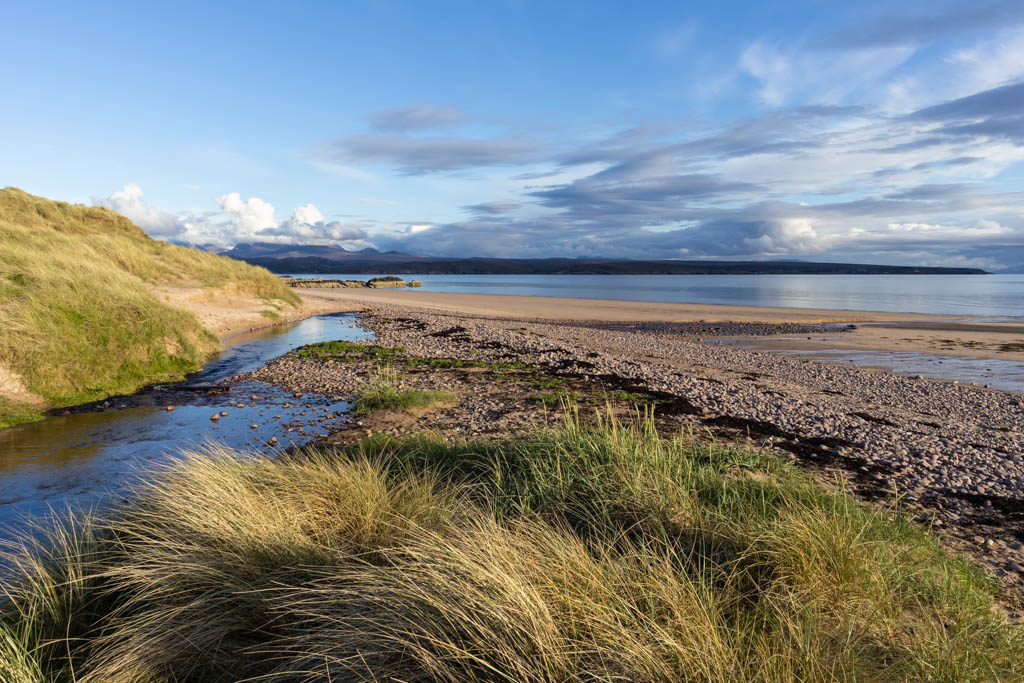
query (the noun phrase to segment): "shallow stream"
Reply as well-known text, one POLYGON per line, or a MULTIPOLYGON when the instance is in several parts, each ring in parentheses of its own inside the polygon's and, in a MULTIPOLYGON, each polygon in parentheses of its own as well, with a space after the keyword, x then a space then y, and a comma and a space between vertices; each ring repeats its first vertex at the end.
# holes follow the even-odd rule
POLYGON ((368 340, 372 334, 356 326, 356 318, 350 313, 314 317, 293 325, 277 327, 233 338, 220 356, 183 384, 153 387, 134 397, 110 400, 100 411, 75 412, 0 431, 0 537, 10 534, 4 527, 21 526, 24 515, 38 515, 67 507, 97 507, 121 499, 127 485, 141 473, 183 450, 213 444, 272 452, 291 445, 303 443, 348 419, 349 398, 307 394, 298 398, 266 383, 240 382, 211 391, 213 383, 254 370, 297 346, 327 340, 368 340))

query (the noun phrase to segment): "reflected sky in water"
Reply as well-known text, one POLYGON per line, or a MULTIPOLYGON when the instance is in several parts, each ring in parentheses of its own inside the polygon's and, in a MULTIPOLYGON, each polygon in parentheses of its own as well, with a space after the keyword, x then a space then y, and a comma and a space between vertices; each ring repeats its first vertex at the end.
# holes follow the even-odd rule
MULTIPOLYGON (((134 477, 184 449, 215 443, 237 448, 259 449, 270 454, 293 443, 303 443, 319 432, 315 427, 289 432, 287 424, 321 425, 320 418, 331 418, 321 427, 338 424, 350 404, 340 398, 307 394, 300 399, 263 383, 245 382, 234 385, 228 393, 209 395, 204 392, 147 392, 142 406, 111 410, 58 416, 0 431, 0 525, 16 526, 25 514, 39 515, 68 505, 90 507, 117 500, 134 477), (223 410, 229 414, 214 422, 209 417, 223 410), (275 435, 279 441, 272 446, 267 443, 275 435), (174 411, 166 411, 166 404, 174 404, 174 411)), ((364 340, 370 336, 360 328, 355 328, 353 315, 320 316, 299 323, 234 338, 229 347, 189 382, 215 382, 253 369, 299 345, 330 339, 364 340)))

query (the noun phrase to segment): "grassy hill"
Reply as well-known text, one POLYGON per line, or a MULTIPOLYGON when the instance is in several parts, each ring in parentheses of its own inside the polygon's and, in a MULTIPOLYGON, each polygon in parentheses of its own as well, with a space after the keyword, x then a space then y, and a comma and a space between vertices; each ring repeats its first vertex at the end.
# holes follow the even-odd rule
POLYGON ((274 308, 299 301, 277 277, 263 269, 219 256, 154 240, 126 218, 110 210, 51 201, 13 188, 0 189, 0 427, 37 418, 43 408, 71 405, 131 391, 151 382, 178 378, 199 368, 205 358, 219 347, 216 337, 203 328, 193 313, 166 303, 155 291, 157 287, 229 287, 230 291, 261 298, 274 308))

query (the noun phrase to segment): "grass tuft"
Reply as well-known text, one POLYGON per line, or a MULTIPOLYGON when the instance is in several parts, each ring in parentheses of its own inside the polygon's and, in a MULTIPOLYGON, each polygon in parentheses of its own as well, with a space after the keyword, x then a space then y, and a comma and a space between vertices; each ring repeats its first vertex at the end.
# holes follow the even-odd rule
POLYGON ((389 358, 406 351, 401 347, 390 348, 361 344, 340 340, 315 343, 303 346, 293 351, 298 357, 307 358, 348 361, 353 360, 364 360, 374 358, 389 358))
POLYGON ((354 414, 361 415, 380 410, 393 410, 410 414, 418 414, 431 407, 442 404, 450 404, 456 402, 456 396, 450 392, 412 389, 403 389, 397 372, 392 366, 379 367, 374 377, 361 389, 354 406, 354 414))
POLYGON ((135 492, 133 498, 102 520, 81 520, 32 534, 7 550, 0 563, 12 568, 0 582, 0 663, 27 681, 172 681, 468 680, 505 681, 1019 680, 1024 674, 1024 634, 1001 614, 989 582, 968 564, 944 551, 933 537, 890 511, 863 507, 841 489, 829 491, 775 456, 657 435, 649 415, 630 428, 608 419, 586 428, 570 414, 564 427, 512 440, 447 442, 439 436, 375 437, 347 450, 313 450, 272 460, 218 449, 184 456, 135 492))

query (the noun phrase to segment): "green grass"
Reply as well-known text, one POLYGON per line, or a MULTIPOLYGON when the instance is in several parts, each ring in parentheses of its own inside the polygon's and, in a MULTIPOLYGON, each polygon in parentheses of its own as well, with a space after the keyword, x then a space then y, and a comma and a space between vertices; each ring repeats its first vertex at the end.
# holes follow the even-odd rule
POLYGON ((543 389, 564 390, 566 386, 565 380, 559 378, 540 375, 538 376, 532 376, 528 378, 529 383, 534 387, 538 389, 543 389))
POLYGON ((403 388, 397 371, 391 367, 379 367, 375 376, 359 392, 353 409, 354 415, 362 415, 381 410, 392 410, 412 414, 417 414, 433 406, 454 403, 457 397, 450 392, 428 390, 408 389, 403 388))
POLYGON ((399 360, 404 364, 414 367, 447 368, 481 368, 493 370, 519 370, 528 368, 526 364, 518 362, 489 362, 473 360, 442 358, 418 358, 412 357, 399 360))
POLYGON ((1024 674, 1024 635, 1001 614, 988 581, 892 510, 866 508, 841 490, 826 491, 785 462, 769 455, 657 435, 649 417, 631 429, 608 420, 592 429, 570 418, 564 427, 513 440, 447 442, 439 436, 375 437, 353 448, 270 459, 217 450, 177 459, 102 520, 83 518, 26 536, 1 559, 11 570, 0 584, 0 678, 30 681, 192 682, 353 680, 620 681, 901 681, 1020 680, 1024 674))
POLYGON ((0 429, 2 429, 19 424, 35 421, 43 418, 43 412, 33 406, 9 400, 0 395, 0 429))
POLYGON ((401 347, 388 348, 339 340, 321 342, 300 347, 293 352, 298 356, 304 358, 351 361, 379 358, 389 358, 399 354, 405 353, 405 349, 401 347))
POLYGON ((530 402, 540 404, 546 407, 559 405, 568 402, 578 404, 584 401, 577 392, 572 392, 564 391, 557 391, 531 396, 526 399, 530 402))
MULTIPOLYGON (((9 187, 0 191, 0 363, 23 378, 28 389, 56 408, 133 391, 148 383, 179 378, 198 367, 218 346, 217 340, 201 326, 194 314, 168 305, 152 290, 157 286, 203 286, 290 304, 299 301, 278 277, 262 269, 216 255, 152 240, 129 220, 109 210, 50 201, 9 187)), ((25 412, 25 407, 0 405, 0 422, 10 423, 25 412)))
POLYGON ((294 352, 298 357, 350 362, 379 359, 387 359, 393 363, 405 365, 411 367, 446 368, 482 368, 494 370, 519 370, 527 368, 526 364, 518 362, 490 362, 445 358, 422 358, 405 356, 406 351, 405 347, 385 347, 348 342, 339 340, 316 343, 300 347, 294 352))

